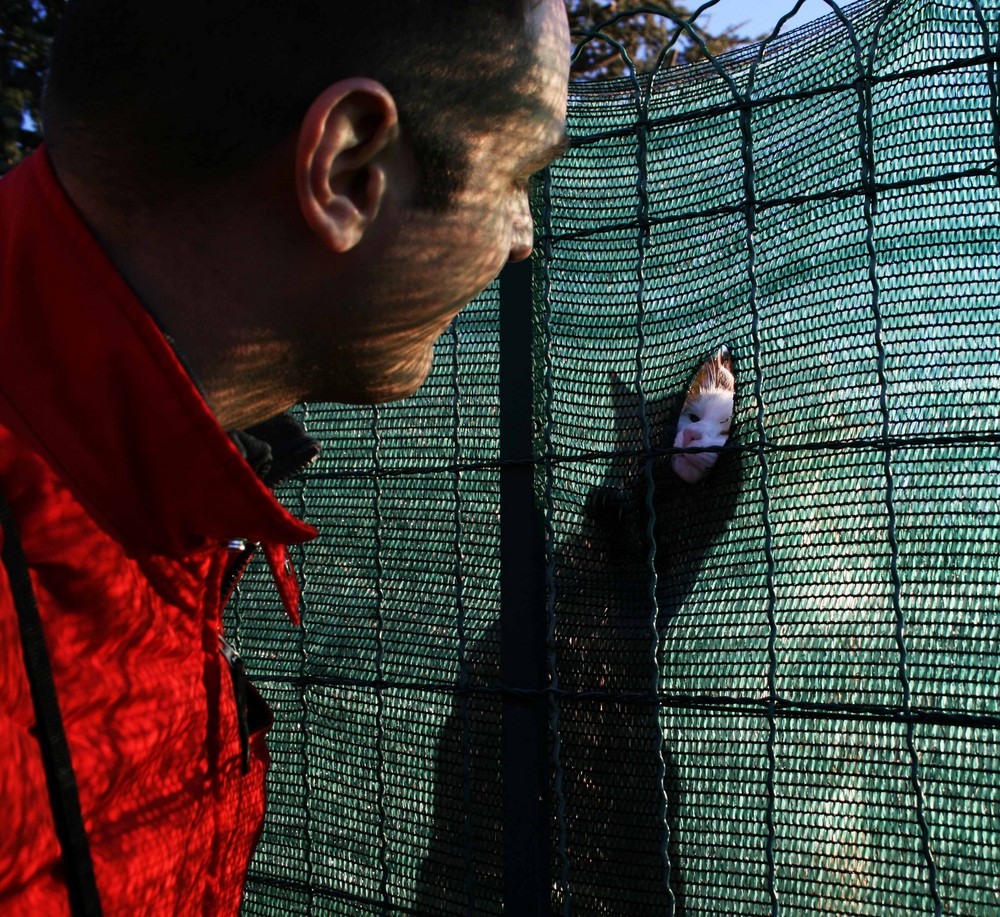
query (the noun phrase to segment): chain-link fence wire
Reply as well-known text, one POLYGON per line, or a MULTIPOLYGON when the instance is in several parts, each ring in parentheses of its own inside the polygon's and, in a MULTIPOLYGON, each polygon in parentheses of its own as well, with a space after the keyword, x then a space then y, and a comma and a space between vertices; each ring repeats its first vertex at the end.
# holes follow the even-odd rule
MULTIPOLYGON (((540 183, 532 354, 535 497, 543 551, 537 608, 548 669, 542 714, 549 824, 541 911, 571 915, 1000 914, 998 497, 997 292, 1000 287, 1000 155, 997 78, 1000 6, 995 0, 872 0, 715 60, 637 77, 572 86, 569 118, 573 148, 540 183), (681 487, 666 470, 677 392, 720 341, 734 351, 738 389, 734 439, 703 486, 681 487)), ((303 628, 285 625, 263 575, 247 577, 230 611, 229 627, 276 712, 268 821, 247 888, 245 914, 500 914, 517 825, 504 806, 501 776, 516 777, 501 750, 503 704, 530 698, 501 673, 501 478, 526 463, 500 450, 500 292, 495 284, 461 315, 439 346, 433 376, 416 398, 371 410, 309 404, 301 412, 326 449, 320 464, 284 489, 285 501, 324 533, 297 556, 304 584, 303 628)))

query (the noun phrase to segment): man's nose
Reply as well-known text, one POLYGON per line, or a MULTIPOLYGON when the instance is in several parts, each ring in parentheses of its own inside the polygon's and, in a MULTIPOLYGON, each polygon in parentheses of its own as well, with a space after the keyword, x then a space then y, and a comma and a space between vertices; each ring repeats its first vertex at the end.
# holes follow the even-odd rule
POLYGON ((512 220, 511 242, 509 257, 509 261, 515 262, 524 260, 531 256, 533 250, 534 228, 527 193, 519 198, 512 220))

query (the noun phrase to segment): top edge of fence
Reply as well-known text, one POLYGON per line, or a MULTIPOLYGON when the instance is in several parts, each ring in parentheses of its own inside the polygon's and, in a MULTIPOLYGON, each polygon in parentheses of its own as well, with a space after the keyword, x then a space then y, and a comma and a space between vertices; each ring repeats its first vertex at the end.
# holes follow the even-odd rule
POLYGON ((853 42, 855 26, 872 17, 884 17, 891 7, 894 14, 926 7, 939 7, 943 9, 966 9, 974 13, 996 12, 997 4, 989 0, 858 0, 845 4, 837 0, 824 0, 828 12, 806 21, 796 21, 801 2, 790 0, 787 11, 778 18, 764 36, 713 55, 702 43, 701 49, 705 56, 694 62, 680 61, 665 63, 665 51, 678 43, 681 35, 693 36, 692 26, 704 23, 704 14, 714 9, 721 0, 709 0, 692 13, 687 21, 655 4, 648 4, 618 14, 586 31, 575 32, 574 60, 589 42, 602 42, 617 48, 626 72, 621 75, 582 75, 571 78, 571 94, 583 96, 594 92, 632 90, 640 92, 648 88, 651 81, 667 78, 678 80, 688 75, 701 74, 714 69, 724 81, 730 71, 759 62, 764 47, 771 54, 810 46, 818 39, 835 31, 848 34, 853 42), (636 17, 658 15, 676 25, 669 45, 661 50, 655 66, 643 68, 634 64, 623 47, 602 31, 636 17))

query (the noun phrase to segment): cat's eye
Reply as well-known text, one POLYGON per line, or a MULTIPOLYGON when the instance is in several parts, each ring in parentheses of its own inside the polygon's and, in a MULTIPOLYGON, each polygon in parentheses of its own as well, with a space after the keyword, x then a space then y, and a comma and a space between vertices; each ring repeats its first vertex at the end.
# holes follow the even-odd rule
POLYGON ((686 416, 687 416, 692 423, 698 423, 700 420, 700 416, 692 412, 688 412, 686 416))

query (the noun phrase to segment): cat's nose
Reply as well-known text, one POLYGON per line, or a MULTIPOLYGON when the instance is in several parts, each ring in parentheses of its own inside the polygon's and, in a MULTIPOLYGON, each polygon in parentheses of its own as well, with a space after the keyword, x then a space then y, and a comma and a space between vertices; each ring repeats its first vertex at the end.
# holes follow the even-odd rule
POLYGON ((701 432, 693 426, 689 426, 684 429, 682 435, 682 443, 683 447, 688 447, 701 439, 701 432))

